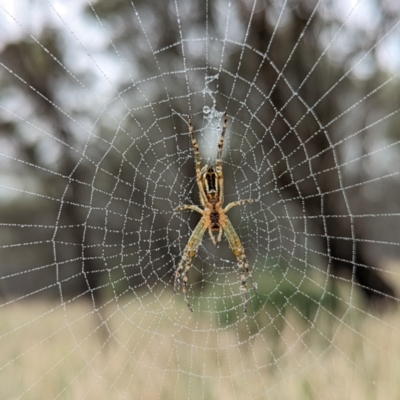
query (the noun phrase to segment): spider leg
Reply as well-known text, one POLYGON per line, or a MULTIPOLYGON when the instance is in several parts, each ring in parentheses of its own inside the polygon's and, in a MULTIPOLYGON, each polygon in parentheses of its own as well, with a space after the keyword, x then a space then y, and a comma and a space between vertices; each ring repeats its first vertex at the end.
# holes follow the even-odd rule
POLYGON ((188 273, 191 267, 192 260, 197 253, 198 247, 202 240, 204 234, 207 228, 208 227, 203 218, 199 222, 196 227, 193 231, 186 246, 181 260, 175 273, 174 288, 175 293, 182 285, 182 290, 186 304, 193 313, 193 309, 188 299, 188 273))
POLYGON ((191 138, 192 145, 195 157, 195 161, 196 179, 198 185, 199 191, 200 201, 203 206, 205 206, 205 205, 208 200, 202 184, 201 163, 201 157, 199 147, 196 139, 194 133, 191 116, 190 115, 188 121, 189 127, 189 131, 191 138))
POLYGON ((201 214, 203 214, 204 213, 202 209, 199 207, 195 205, 182 205, 177 207, 176 207, 174 211, 176 212, 186 210, 190 210, 195 211, 201 214))
POLYGON ((216 162, 216 172, 218 177, 219 193, 220 196, 219 201, 221 205, 223 204, 224 200, 224 183, 223 179, 222 158, 222 153, 227 125, 227 120, 228 118, 226 112, 224 115, 224 121, 222 131, 220 138, 218 142, 218 146, 216 162))
POLYGON ((224 209, 224 214, 232 208, 236 206, 238 206, 248 204, 254 202, 254 200, 252 199, 248 199, 244 200, 241 200, 229 203, 224 209))
POLYGON ((244 312, 247 313, 247 305, 249 298, 247 284, 247 278, 251 280, 254 291, 257 292, 257 284, 253 281, 252 272, 250 268, 245 254, 244 249, 238 236, 229 219, 226 216, 223 223, 224 232, 231 248, 237 259, 240 273, 241 285, 241 290, 243 294, 244 302, 244 312))
POLYGON ((222 132, 218 144, 217 158, 216 160, 217 166, 220 165, 221 167, 222 163, 222 157, 221 159, 223 147, 226 129, 227 127, 227 123, 228 117, 226 113, 224 115, 224 120, 222 132))

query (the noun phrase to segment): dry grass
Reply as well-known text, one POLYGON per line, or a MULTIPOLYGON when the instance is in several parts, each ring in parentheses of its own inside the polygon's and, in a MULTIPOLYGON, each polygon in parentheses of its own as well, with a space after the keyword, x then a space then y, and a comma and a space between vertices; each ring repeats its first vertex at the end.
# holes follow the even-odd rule
POLYGON ((294 399, 400 399, 400 369, 399 312, 394 311, 379 317, 354 309, 348 311, 341 322, 323 311, 314 328, 303 323, 294 309, 288 311, 280 321, 266 319, 262 328, 255 332, 251 317, 237 322, 231 327, 224 327, 218 324, 214 314, 198 313, 190 316, 179 301, 171 303, 170 293, 141 302, 122 304, 110 303, 100 316, 86 303, 69 304, 65 308, 48 303, 16 302, 3 308, 0 329, 0 375, 1 399, 139 399, 171 399, 175 398, 208 399, 243 399, 247 398, 294 399))

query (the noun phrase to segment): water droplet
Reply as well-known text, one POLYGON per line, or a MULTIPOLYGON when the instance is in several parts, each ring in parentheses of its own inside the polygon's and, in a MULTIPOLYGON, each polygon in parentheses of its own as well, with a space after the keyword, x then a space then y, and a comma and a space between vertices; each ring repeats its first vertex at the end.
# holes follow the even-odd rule
POLYGON ((203 109, 203 113, 206 115, 210 114, 211 110, 210 107, 206 106, 204 106, 203 109))

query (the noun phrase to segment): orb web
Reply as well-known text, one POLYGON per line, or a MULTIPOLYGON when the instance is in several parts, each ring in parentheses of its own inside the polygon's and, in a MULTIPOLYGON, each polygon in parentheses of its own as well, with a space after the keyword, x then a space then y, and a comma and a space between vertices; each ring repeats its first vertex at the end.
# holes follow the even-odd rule
POLYGON ((389 2, 270 1, 266 2, 122 2, 111 5, 102 1, 75 1, 67 6, 55 1, 30 4, 29 11, 0 0, 0 19, 4 33, 0 45, 1 219, 1 256, 0 289, 2 313, 0 377, 6 398, 34 398, 45 392, 51 398, 325 398, 396 398, 398 315, 398 173, 398 30, 400 9, 389 2), (244 314, 238 263, 225 238, 217 249, 205 233, 189 274, 189 298, 195 312, 189 312, 181 292, 173 292, 174 273, 200 216, 195 211, 174 212, 178 204, 200 205, 188 119, 192 121, 204 165, 214 165, 225 112, 229 117, 223 152, 225 203, 251 198, 255 202, 228 211, 245 251, 259 291, 250 290, 248 313, 244 314))

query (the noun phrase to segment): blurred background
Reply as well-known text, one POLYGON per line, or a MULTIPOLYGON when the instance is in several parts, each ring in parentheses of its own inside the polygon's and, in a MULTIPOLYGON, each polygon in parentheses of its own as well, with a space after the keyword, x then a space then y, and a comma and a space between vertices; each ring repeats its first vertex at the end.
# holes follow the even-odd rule
MULTIPOLYGON (((254 373, 245 379, 249 388, 258 368, 281 367, 279 359, 301 372, 307 387, 302 398, 313 398, 318 391, 307 375, 306 366, 323 364, 318 357, 328 352, 350 354, 334 340, 343 331, 367 337, 346 319, 354 311, 369 322, 375 320, 392 335, 399 332, 385 317, 396 310, 400 291, 397 260, 400 255, 399 238, 399 131, 400 5, 390 0, 330 1, 169 1, 30 1, 13 2, 0 0, 0 295, 5 322, 3 345, 7 348, 12 330, 25 331, 22 327, 59 310, 65 315, 27 345, 29 350, 65 328, 75 342, 48 364, 54 368, 76 345, 82 354, 87 335, 98 337, 101 350, 116 342, 114 365, 127 365, 115 355, 123 354, 140 369, 162 371, 166 379, 157 385, 143 378, 146 398, 158 398, 165 383, 171 370, 177 383, 182 373, 198 374, 206 399, 208 378, 225 374, 223 366, 215 372, 194 367, 195 363, 176 356, 187 347, 189 354, 210 347, 216 354, 245 344, 252 356, 239 355, 240 370, 254 373), (178 204, 199 204, 187 119, 191 114, 204 163, 214 163, 223 112, 229 115, 227 137, 223 151, 226 203, 250 197, 258 201, 229 212, 240 237, 260 288, 258 295, 252 293, 247 320, 243 315, 236 261, 225 240, 217 251, 206 234, 190 274, 190 293, 197 316, 190 315, 181 295, 173 293, 173 274, 199 216, 189 212, 173 213, 178 204), (199 344, 192 336, 202 331, 213 337, 214 328, 233 335, 229 340, 199 344), (270 341, 273 335, 279 346, 266 345, 269 354, 258 361, 255 341, 270 341), (126 326, 141 336, 132 347, 117 336, 126 326), (165 364, 144 350, 140 357, 135 346, 167 352, 165 364), (289 343, 301 343, 304 353, 318 355, 305 362, 289 343), (158 345, 140 346, 149 334, 158 345), (25 314, 27 305, 40 304, 40 308, 25 314), (173 342, 165 349, 157 335, 173 342), (13 326, 16 306, 22 321, 13 326), (301 324, 290 323, 293 310, 301 324), (80 320, 91 333, 81 334, 80 320), (323 342, 314 354, 313 345, 319 340, 323 342), (311 331, 319 338, 306 339, 311 331), (293 336, 285 338, 289 326, 293 336)), ((276 381, 260 374, 251 396, 272 395, 276 381)), ((83 357, 84 365, 110 364, 110 359, 97 348, 92 358, 83 357)), ((4 370, 9 364, 16 368, 23 355, 18 349, 0 361, 4 370)), ((24 389, 10 388, 10 398, 37 390, 31 381, 24 389)), ((54 389, 54 397, 71 389, 78 376, 54 389)), ((102 389, 118 386, 118 376, 103 381, 102 389)), ((220 379, 218 391, 240 396, 240 388, 224 389, 220 379)), ((228 364, 227 375, 237 386, 235 366, 228 364)), ((180 397, 178 382, 165 398, 180 397)), ((125 388, 139 385, 129 372, 125 388)), ((72 398, 90 398, 88 387, 72 398)), ((380 349, 381 339, 369 339, 369 343, 380 349)), ((345 398, 353 398, 354 392, 345 386, 345 398)), ((359 386, 367 389, 373 380, 368 378, 359 386)), ((196 396, 196 383, 187 389, 196 396)), ((45 381, 45 367, 37 379, 45 381)), ((280 381, 291 374, 280 371, 280 381)), ((93 375, 105 377, 105 369, 93 375)), ((333 388, 343 381, 333 379, 333 388)))

